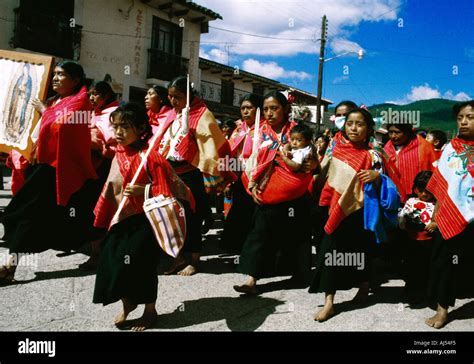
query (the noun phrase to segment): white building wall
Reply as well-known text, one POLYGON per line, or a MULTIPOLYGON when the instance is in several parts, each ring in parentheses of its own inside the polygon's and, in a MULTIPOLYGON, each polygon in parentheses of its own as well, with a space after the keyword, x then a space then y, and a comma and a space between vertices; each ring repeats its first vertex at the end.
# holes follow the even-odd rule
MULTIPOLYGON (((130 0, 75 0, 74 19, 77 25, 82 25, 82 37, 79 63, 84 67, 87 77, 96 80, 103 80, 106 73, 112 77, 114 90, 122 94, 123 100, 128 100, 130 86, 147 89, 148 50, 151 46, 153 15, 179 25, 179 19, 175 17, 169 19, 168 15, 139 1, 135 1, 133 7, 127 12, 131 4, 130 0)), ((198 88, 200 83, 199 60, 200 24, 185 20, 183 30, 183 36, 182 57, 189 59, 190 74, 191 80, 198 88)), ((19 0, 0 0, 0 17, 8 20, 0 20, 0 49, 10 49, 9 42, 13 36, 14 24, 14 14, 13 9, 19 6, 19 0)), ((161 81, 156 82, 164 86, 166 81, 161 81)))
POLYGON ((199 59, 200 37, 200 24, 193 23, 189 21, 185 21, 183 31, 183 40, 182 57, 189 59, 189 65, 190 81, 194 83, 194 87, 199 90, 201 79, 201 75, 199 67, 199 59))
MULTIPOLYGON (((102 80, 106 74, 110 74, 115 84, 121 85, 119 92, 123 92, 123 98, 127 101, 130 87, 148 88, 147 82, 148 50, 151 47, 153 16, 159 17, 179 25, 179 19, 175 17, 171 19, 164 13, 137 1, 127 17, 126 12, 129 6, 129 1, 102 0, 100 1, 85 1, 83 11, 83 36, 81 46, 81 55, 80 62, 84 67, 88 77, 98 80, 102 80)), ((182 57, 189 59, 190 73, 191 80, 198 84, 199 80, 198 65, 200 34, 200 25, 185 21, 183 31, 183 38, 182 57)), ((165 85, 166 81, 158 81, 157 84, 165 85)))

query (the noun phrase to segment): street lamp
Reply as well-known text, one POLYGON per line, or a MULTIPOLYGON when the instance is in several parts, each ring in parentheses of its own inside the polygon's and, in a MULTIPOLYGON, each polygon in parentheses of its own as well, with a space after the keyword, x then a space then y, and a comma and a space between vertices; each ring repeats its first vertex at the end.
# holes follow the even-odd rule
POLYGON ((365 53, 363 49, 359 49, 356 53, 356 51, 351 51, 345 52, 329 58, 324 59, 324 62, 326 62, 336 58, 350 54, 354 54, 353 53, 358 55, 358 59, 361 60, 362 60, 365 55, 365 53))
POLYGON ((325 14, 322 19, 321 32, 320 56, 319 58, 318 81, 317 99, 316 122, 316 132, 318 136, 320 131, 321 114, 322 88, 323 66, 324 62, 349 54, 353 53, 357 54, 359 59, 362 59, 364 56, 364 52, 361 48, 358 52, 352 51, 346 52, 326 59, 324 58, 325 46, 327 35, 327 18, 325 14))

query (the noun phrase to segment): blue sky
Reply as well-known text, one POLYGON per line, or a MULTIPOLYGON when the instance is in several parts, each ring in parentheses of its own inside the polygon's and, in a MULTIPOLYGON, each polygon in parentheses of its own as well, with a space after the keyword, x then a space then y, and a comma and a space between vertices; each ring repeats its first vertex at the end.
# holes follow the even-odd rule
POLYGON ((269 77, 316 94, 319 45, 320 23, 323 13, 328 15, 328 40, 326 48, 326 58, 346 52, 355 52, 362 48, 365 52, 364 59, 359 61, 355 53, 333 59, 324 63, 323 97, 337 102, 347 98, 368 105, 390 101, 401 104, 437 97, 458 100, 474 99, 474 0, 338 0, 195 0, 200 4, 220 13, 224 19, 210 23, 210 33, 202 36, 201 56, 269 77), (227 29, 233 32, 223 31, 215 28, 227 29))

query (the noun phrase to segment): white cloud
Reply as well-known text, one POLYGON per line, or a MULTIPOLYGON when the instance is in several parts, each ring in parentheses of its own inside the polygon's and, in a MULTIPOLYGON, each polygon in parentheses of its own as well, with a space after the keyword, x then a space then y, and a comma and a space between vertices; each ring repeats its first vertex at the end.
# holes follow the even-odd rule
POLYGON ((219 63, 226 64, 229 62, 229 58, 228 53, 216 48, 212 49, 208 52, 207 52, 202 48, 200 48, 200 57, 214 61, 219 63))
POLYGON ((216 0, 195 0, 200 4, 222 15, 223 21, 214 21, 210 23, 210 32, 202 36, 201 40, 206 49, 210 47, 224 49, 226 44, 232 44, 232 53, 239 55, 259 55, 288 56, 300 53, 313 54, 319 54, 319 41, 315 41, 320 37, 321 20, 323 13, 327 15, 328 21, 329 37, 339 39, 328 43, 331 52, 336 54, 344 39, 347 47, 352 43, 353 48, 344 50, 357 50, 362 47, 346 39, 360 23, 365 22, 393 21, 397 19, 397 13, 403 0, 334 0, 330 1, 300 0, 234 0, 230 1, 216 0), (247 35, 224 32, 211 28, 216 27, 228 29, 238 32, 257 34, 276 38, 305 39, 301 41, 258 38, 247 35))
POLYGON ((332 50, 336 55, 339 54, 346 52, 354 52, 356 53, 349 54, 346 56, 354 55, 352 56, 357 56, 357 52, 363 48, 357 43, 346 39, 338 38, 334 38, 330 43, 332 50))
POLYGON ((443 94, 443 98, 452 100, 457 101, 468 101, 472 99, 468 94, 464 92, 460 92, 454 95, 452 91, 450 90, 449 90, 443 94))
POLYGON ((302 72, 290 70, 286 70, 275 62, 270 62, 262 63, 257 60, 253 59, 248 59, 243 62, 242 66, 243 70, 260 75, 267 78, 276 79, 294 79, 301 80, 310 79, 311 75, 305 72, 302 72))
POLYGON ((410 92, 400 99, 393 101, 386 101, 387 103, 402 104, 406 104, 417 101, 431 99, 436 98, 440 98, 452 100, 457 101, 466 101, 472 99, 469 95, 463 92, 461 92, 454 94, 452 90, 449 90, 443 93, 442 93, 437 89, 431 87, 426 83, 423 85, 417 86, 413 86, 410 92))
POLYGON ((435 98, 440 98, 441 96, 440 92, 437 90, 432 88, 427 84, 420 86, 412 87, 411 92, 407 95, 409 100, 411 101, 415 101, 428 99, 435 98))

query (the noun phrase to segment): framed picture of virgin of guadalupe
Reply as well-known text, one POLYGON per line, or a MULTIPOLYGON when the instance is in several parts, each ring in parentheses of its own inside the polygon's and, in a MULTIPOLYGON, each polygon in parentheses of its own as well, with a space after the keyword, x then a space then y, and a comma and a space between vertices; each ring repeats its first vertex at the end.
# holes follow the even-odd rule
POLYGON ((37 98, 44 102, 48 90, 50 75, 54 59, 48 56, 18 52, 0 50, 0 151, 5 152, 16 150, 22 154, 25 158, 29 159, 33 145, 31 135, 41 117, 33 108, 32 101, 37 98))

